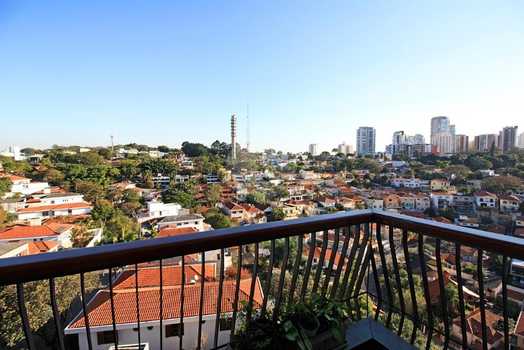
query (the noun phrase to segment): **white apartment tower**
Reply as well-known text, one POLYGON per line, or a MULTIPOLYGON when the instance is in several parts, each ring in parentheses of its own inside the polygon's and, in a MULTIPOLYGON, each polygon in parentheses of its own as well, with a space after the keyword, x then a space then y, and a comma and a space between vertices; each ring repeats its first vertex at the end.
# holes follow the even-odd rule
POLYGON ((357 155, 362 156, 369 155, 374 156, 375 154, 376 130, 372 127, 359 127, 357 130, 357 155))
POLYGON ((318 145, 316 144, 310 144, 309 147, 309 153, 313 156, 319 155, 318 154, 318 145))
POLYGON ((443 116, 439 116, 431 119, 431 144, 436 147, 438 154, 451 154, 455 152, 455 125, 451 125, 448 117, 443 116))

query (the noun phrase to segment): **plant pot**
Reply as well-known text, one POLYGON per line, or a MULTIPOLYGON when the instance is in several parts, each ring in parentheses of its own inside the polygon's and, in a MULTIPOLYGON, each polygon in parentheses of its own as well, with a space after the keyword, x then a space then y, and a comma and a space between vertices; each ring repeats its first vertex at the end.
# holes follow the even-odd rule
POLYGON ((326 331, 316 335, 315 337, 311 339, 312 347, 315 350, 330 350, 342 348, 340 347, 345 344, 345 341, 340 341, 334 337, 331 331, 326 331))

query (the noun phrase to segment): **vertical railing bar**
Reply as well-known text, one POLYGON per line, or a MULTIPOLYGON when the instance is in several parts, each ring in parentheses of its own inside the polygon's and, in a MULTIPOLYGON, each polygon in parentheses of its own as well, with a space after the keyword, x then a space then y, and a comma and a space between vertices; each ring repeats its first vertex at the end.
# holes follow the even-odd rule
POLYGON ((138 343, 140 346, 141 342, 141 333, 140 320, 139 299, 139 279, 138 272, 139 274, 138 264, 135 264, 135 286, 136 306, 137 326, 137 331, 138 343))
POLYGON ((215 323, 214 346, 214 348, 217 348, 218 344, 219 329, 221 316, 222 296, 223 292, 224 274, 224 263, 225 253, 224 248, 220 248, 220 263, 219 282, 219 286, 217 300, 217 307, 215 323))
POLYGON ((181 277, 180 300, 180 306, 179 313, 180 318, 179 345, 179 349, 183 349, 183 345, 184 325, 184 316, 185 282, 186 278, 185 271, 185 256, 182 256, 181 259, 181 277))
POLYGON ((325 279, 322 287, 321 296, 323 297, 326 295, 331 279, 333 267, 337 253, 338 253, 338 248, 340 237, 340 229, 336 227, 335 232, 335 239, 333 244, 331 248, 331 255, 328 264, 328 266, 325 279))
POLYGON ((252 313, 255 288, 255 285, 258 272, 259 256, 259 244, 257 241, 255 244, 255 254, 252 275, 251 283, 250 288, 250 292, 247 307, 246 320, 249 322, 251 319, 252 313))
POLYGON ((32 333, 25 303, 24 286, 21 282, 16 285, 17 295, 17 299, 19 311, 22 321, 23 330, 27 346, 29 350, 36 349, 32 333))
MULTIPOLYGON (((348 270, 352 270, 351 275, 347 289, 344 287, 342 298, 346 295, 351 295, 353 292, 353 288, 355 283, 358 276, 358 266, 362 263, 363 259, 365 253, 370 250, 367 250, 368 246, 368 241, 370 237, 370 230, 369 223, 365 223, 364 228, 364 237, 361 242, 359 242, 359 237, 357 240, 354 244, 355 245, 361 244, 358 248, 359 250, 355 260, 351 259, 348 263, 348 270)), ((357 236, 357 237, 361 236, 360 235, 360 231, 357 236)))
POLYGON ((202 332, 203 310, 204 297, 205 279, 205 252, 204 250, 201 254, 201 272, 200 295, 199 304, 198 327, 198 331, 197 340, 198 342, 197 349, 200 350, 202 346, 202 332))
POLYGON ((316 294, 317 291, 324 266, 325 257, 328 243, 328 231, 326 230, 327 231, 323 231, 323 235, 322 246, 320 255, 315 274, 314 282, 312 290, 312 295, 316 294))
POLYGON ((399 337, 402 333, 404 323, 405 313, 405 305, 403 293, 397 258, 397 256, 394 239, 394 230, 393 226, 389 226, 389 239, 393 271, 394 271, 395 278, 398 294, 400 309, 400 314, 401 312, 398 329, 397 335, 398 333, 399 337))
POLYGON ((509 329, 509 321, 508 310, 507 303, 508 305, 507 294, 507 280, 509 268, 508 260, 508 256, 503 256, 503 266, 502 285, 503 307, 504 331, 504 346, 506 350, 509 350, 510 346, 509 329))
POLYGON ((414 315, 413 316, 413 329, 410 341, 412 345, 414 342, 416 337, 417 329, 419 326, 419 320, 417 303, 413 278, 413 272, 411 267, 409 254, 408 243, 408 231, 405 229, 403 229, 402 236, 402 242, 406 266, 406 270, 407 274, 410 293, 411 298, 411 302, 414 315))
POLYGON ((458 297, 459 301, 460 317, 461 324, 462 346, 463 350, 468 348, 467 341, 466 325, 465 310, 464 296, 463 287, 462 273, 461 262, 461 247, 459 243, 455 243, 455 259, 457 279, 458 297))
POLYGON ((232 337, 235 333, 236 324, 238 309, 239 296, 240 284, 241 277, 242 261, 242 245, 238 246, 238 263, 236 275, 235 293, 233 305, 232 326, 231 333, 232 337))
POLYGON ((159 273, 160 280, 159 301, 159 321, 160 333, 159 331, 160 339, 160 350, 163 350, 163 261, 161 258, 159 261, 160 275, 159 273))
POLYGON ((272 280, 272 275, 275 262, 275 240, 271 240, 270 253, 270 262, 269 267, 267 272, 266 283, 266 287, 264 293, 262 308, 261 312, 261 316, 265 316, 267 309, 267 304, 271 288, 272 280))
POLYGON ((92 350, 92 343, 90 327, 89 320, 89 314, 87 308, 85 292, 85 286, 84 273, 80 273, 80 282, 81 296, 82 308, 85 324, 87 340, 88 348, 90 350, 92 350))
POLYGON ((379 254, 382 267, 382 272, 383 272, 386 291, 387 297, 387 303, 388 309, 386 321, 386 327, 389 328, 391 322, 392 312, 391 306, 393 305, 393 299, 391 287, 389 277, 388 269, 384 251, 381 231, 382 225, 377 223, 376 226, 376 235, 379 254))
POLYGON ((349 290, 349 294, 353 293, 349 287, 348 289, 348 281, 350 277, 352 269, 354 265, 354 260, 358 249, 360 254, 359 244, 361 233, 360 225, 357 225, 354 233, 353 242, 350 251, 342 280, 342 283, 339 294, 339 298, 343 299, 346 294, 346 291, 349 290))
POLYGON ((56 330, 57 331, 59 348, 62 350, 65 350, 63 330, 60 319, 60 315, 57 304, 56 297, 55 282, 54 278, 49 279, 50 297, 53 316, 54 321, 56 330))
POLYGON ((307 261, 303 279, 302 289, 300 295, 300 301, 304 301, 308 287, 310 274, 311 273, 312 263, 313 258, 316 247, 316 232, 312 232, 310 235, 310 242, 309 246, 308 259, 307 261))
POLYGON ((112 325, 113 332, 115 343, 115 350, 118 350, 118 334, 116 326, 116 318, 114 301, 113 286, 113 281, 112 268, 109 268, 109 276, 108 274, 109 282, 110 304, 111 309, 112 325))
POLYGON ((374 249, 371 242, 369 247, 371 254, 371 265, 373 277, 373 281, 375 285, 376 296, 377 300, 375 316, 373 319, 378 320, 382 306, 382 295, 381 288, 379 280, 378 273, 376 265, 374 249))
POLYGON ((282 263, 281 268, 279 283, 275 304, 275 307, 273 311, 273 321, 277 320, 280 309, 282 298, 282 292, 285 280, 285 276, 287 267, 287 263, 289 254, 289 237, 285 237, 285 247, 283 259, 282 263))
POLYGON ((479 302, 481 319, 482 343, 483 350, 487 350, 488 346, 487 339, 485 304, 484 285, 483 277, 484 279, 483 270, 483 250, 479 249, 477 253, 477 277, 479 290, 480 304, 479 302))
POLYGON ((330 298, 333 299, 335 298, 338 288, 340 280, 342 269, 345 264, 346 257, 350 239, 350 228, 344 228, 343 230, 344 236, 344 240, 341 253, 341 256, 337 266, 337 269, 335 275, 332 290, 331 288, 330 298))
POLYGON ((290 289, 288 302, 289 304, 293 302, 295 290, 301 263, 302 259, 303 249, 303 234, 300 234, 297 238, 297 251, 296 258, 293 270, 293 272, 290 289))
POLYGON ((441 257, 441 239, 436 239, 435 255, 437 267, 437 271, 439 283, 440 296, 442 317, 443 319, 445 336, 444 349, 448 349, 449 340, 450 336, 448 315, 447 310, 448 305, 447 304, 447 299, 443 271, 441 257))
POLYGON ((418 232, 418 246, 419 260, 424 293, 426 305, 426 310, 428 322, 428 332, 426 344, 426 349, 429 350, 431 346, 432 339, 433 333, 433 317, 431 307, 431 298, 429 292, 429 286, 426 268, 424 246, 424 238, 422 234, 418 232))
MULTIPOLYGON (((368 246, 365 250, 365 254, 361 264, 356 268, 360 270, 356 281, 354 294, 353 298, 348 300, 356 299, 357 306, 356 310, 358 319, 361 319, 360 305, 358 300, 362 286, 363 281, 366 274, 369 274, 370 266, 371 254, 371 250, 368 246)), ((369 304, 369 297, 368 286, 366 286, 366 298, 367 304, 369 304)))

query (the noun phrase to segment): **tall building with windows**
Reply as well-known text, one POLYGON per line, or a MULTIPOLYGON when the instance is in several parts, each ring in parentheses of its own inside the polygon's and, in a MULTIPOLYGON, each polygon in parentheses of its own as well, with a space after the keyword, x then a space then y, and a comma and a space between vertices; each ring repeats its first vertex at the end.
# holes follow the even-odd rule
POLYGON ((477 152, 489 152, 493 146, 497 147, 497 135, 495 134, 481 134, 483 135, 479 135, 475 136, 474 141, 474 150, 477 152))
POLYGON ((372 127, 359 127, 357 130, 357 154, 360 156, 370 155, 373 156, 375 155, 376 133, 375 129, 372 127))
POLYGON ((346 155, 354 153, 353 152, 353 146, 351 145, 349 145, 344 142, 343 143, 338 145, 338 152, 346 155))
POLYGON ((456 135, 455 138, 455 152, 458 153, 467 153, 469 149, 469 137, 466 135, 456 135))
POLYGON ((318 145, 316 144, 310 144, 309 147, 309 153, 313 156, 319 155, 318 154, 318 145))
POLYGON ((522 149, 524 149, 524 132, 520 134, 518 138, 518 147, 522 149))
POLYGON ((436 149, 438 154, 450 154, 454 153, 455 149, 455 125, 451 125, 448 117, 443 116, 439 116, 431 119, 431 143, 436 149))
POLYGON ((498 141, 498 147, 504 152, 510 151, 511 150, 516 147, 517 135, 518 127, 516 126, 512 126, 514 127, 508 126, 510 127, 504 127, 501 132, 500 130, 498 141))

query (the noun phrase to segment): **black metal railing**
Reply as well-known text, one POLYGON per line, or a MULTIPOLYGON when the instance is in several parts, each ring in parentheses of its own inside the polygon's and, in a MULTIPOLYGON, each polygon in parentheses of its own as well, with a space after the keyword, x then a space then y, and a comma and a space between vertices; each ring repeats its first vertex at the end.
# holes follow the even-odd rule
POLYGON ((198 233, 176 237, 155 239, 0 260, 0 286, 15 288, 20 327, 23 331, 16 346, 37 350, 35 339, 37 329, 31 323, 31 310, 26 306, 32 302, 25 293, 27 286, 33 283, 48 283, 49 307, 56 335, 51 347, 58 349, 75 348, 64 332, 67 325, 82 318, 81 328, 86 336, 75 340, 81 348, 96 349, 101 326, 92 324, 96 291, 102 291, 108 295, 108 314, 111 321, 102 331, 113 332, 108 342, 116 349, 130 343, 128 338, 118 336, 122 325, 136 329, 136 344, 149 343, 152 348, 187 348, 186 342, 190 340, 197 349, 221 348, 228 344, 223 327, 232 335, 242 321, 251 319, 256 314, 271 314, 275 320, 286 305, 302 301, 315 294, 347 302, 352 311, 352 320, 371 317, 379 321, 409 342, 421 348, 492 348, 496 346, 510 349, 510 321, 515 318, 508 309, 507 282, 511 259, 524 259, 524 240, 512 237, 382 211, 362 210, 198 233), (79 275, 78 298, 61 308, 74 312, 60 312, 55 280, 79 275), (145 327, 151 327, 152 319, 144 320, 144 303, 138 296, 144 291, 158 293, 158 299, 147 301, 158 303, 158 315, 153 322, 159 325, 158 340, 153 342, 144 333, 145 327), (134 276, 134 297, 123 310, 121 304, 122 291, 118 284, 123 271, 131 271, 134 276), (487 296, 484 280, 486 272, 499 278, 502 286, 500 304, 493 295, 487 296), (159 270, 158 286, 141 285, 140 278, 150 266, 159 270), (503 337, 494 344, 492 317, 486 318, 487 312, 500 316, 501 324, 494 330, 503 337), (474 313, 479 313, 480 331, 471 333, 467 324, 474 313), (180 267, 181 276, 176 282, 170 282, 170 278, 177 279, 168 267, 180 267), (198 281, 188 281, 188 266, 199 274, 198 281), (97 279, 97 287, 86 287, 86 279, 94 274, 97 279), (213 276, 207 276, 207 260, 215 262, 213 276), (191 320, 197 318, 195 335, 188 330, 191 320), (188 312, 188 302, 197 303, 197 313, 188 312), (443 255, 454 256, 454 261, 444 264, 443 255), (212 251, 218 251, 216 258, 205 258, 212 251), (165 331, 174 321, 177 326, 176 330, 165 331), (228 258, 231 264, 226 272, 225 262, 228 258), (178 338, 175 343, 169 338, 174 335, 178 338))

